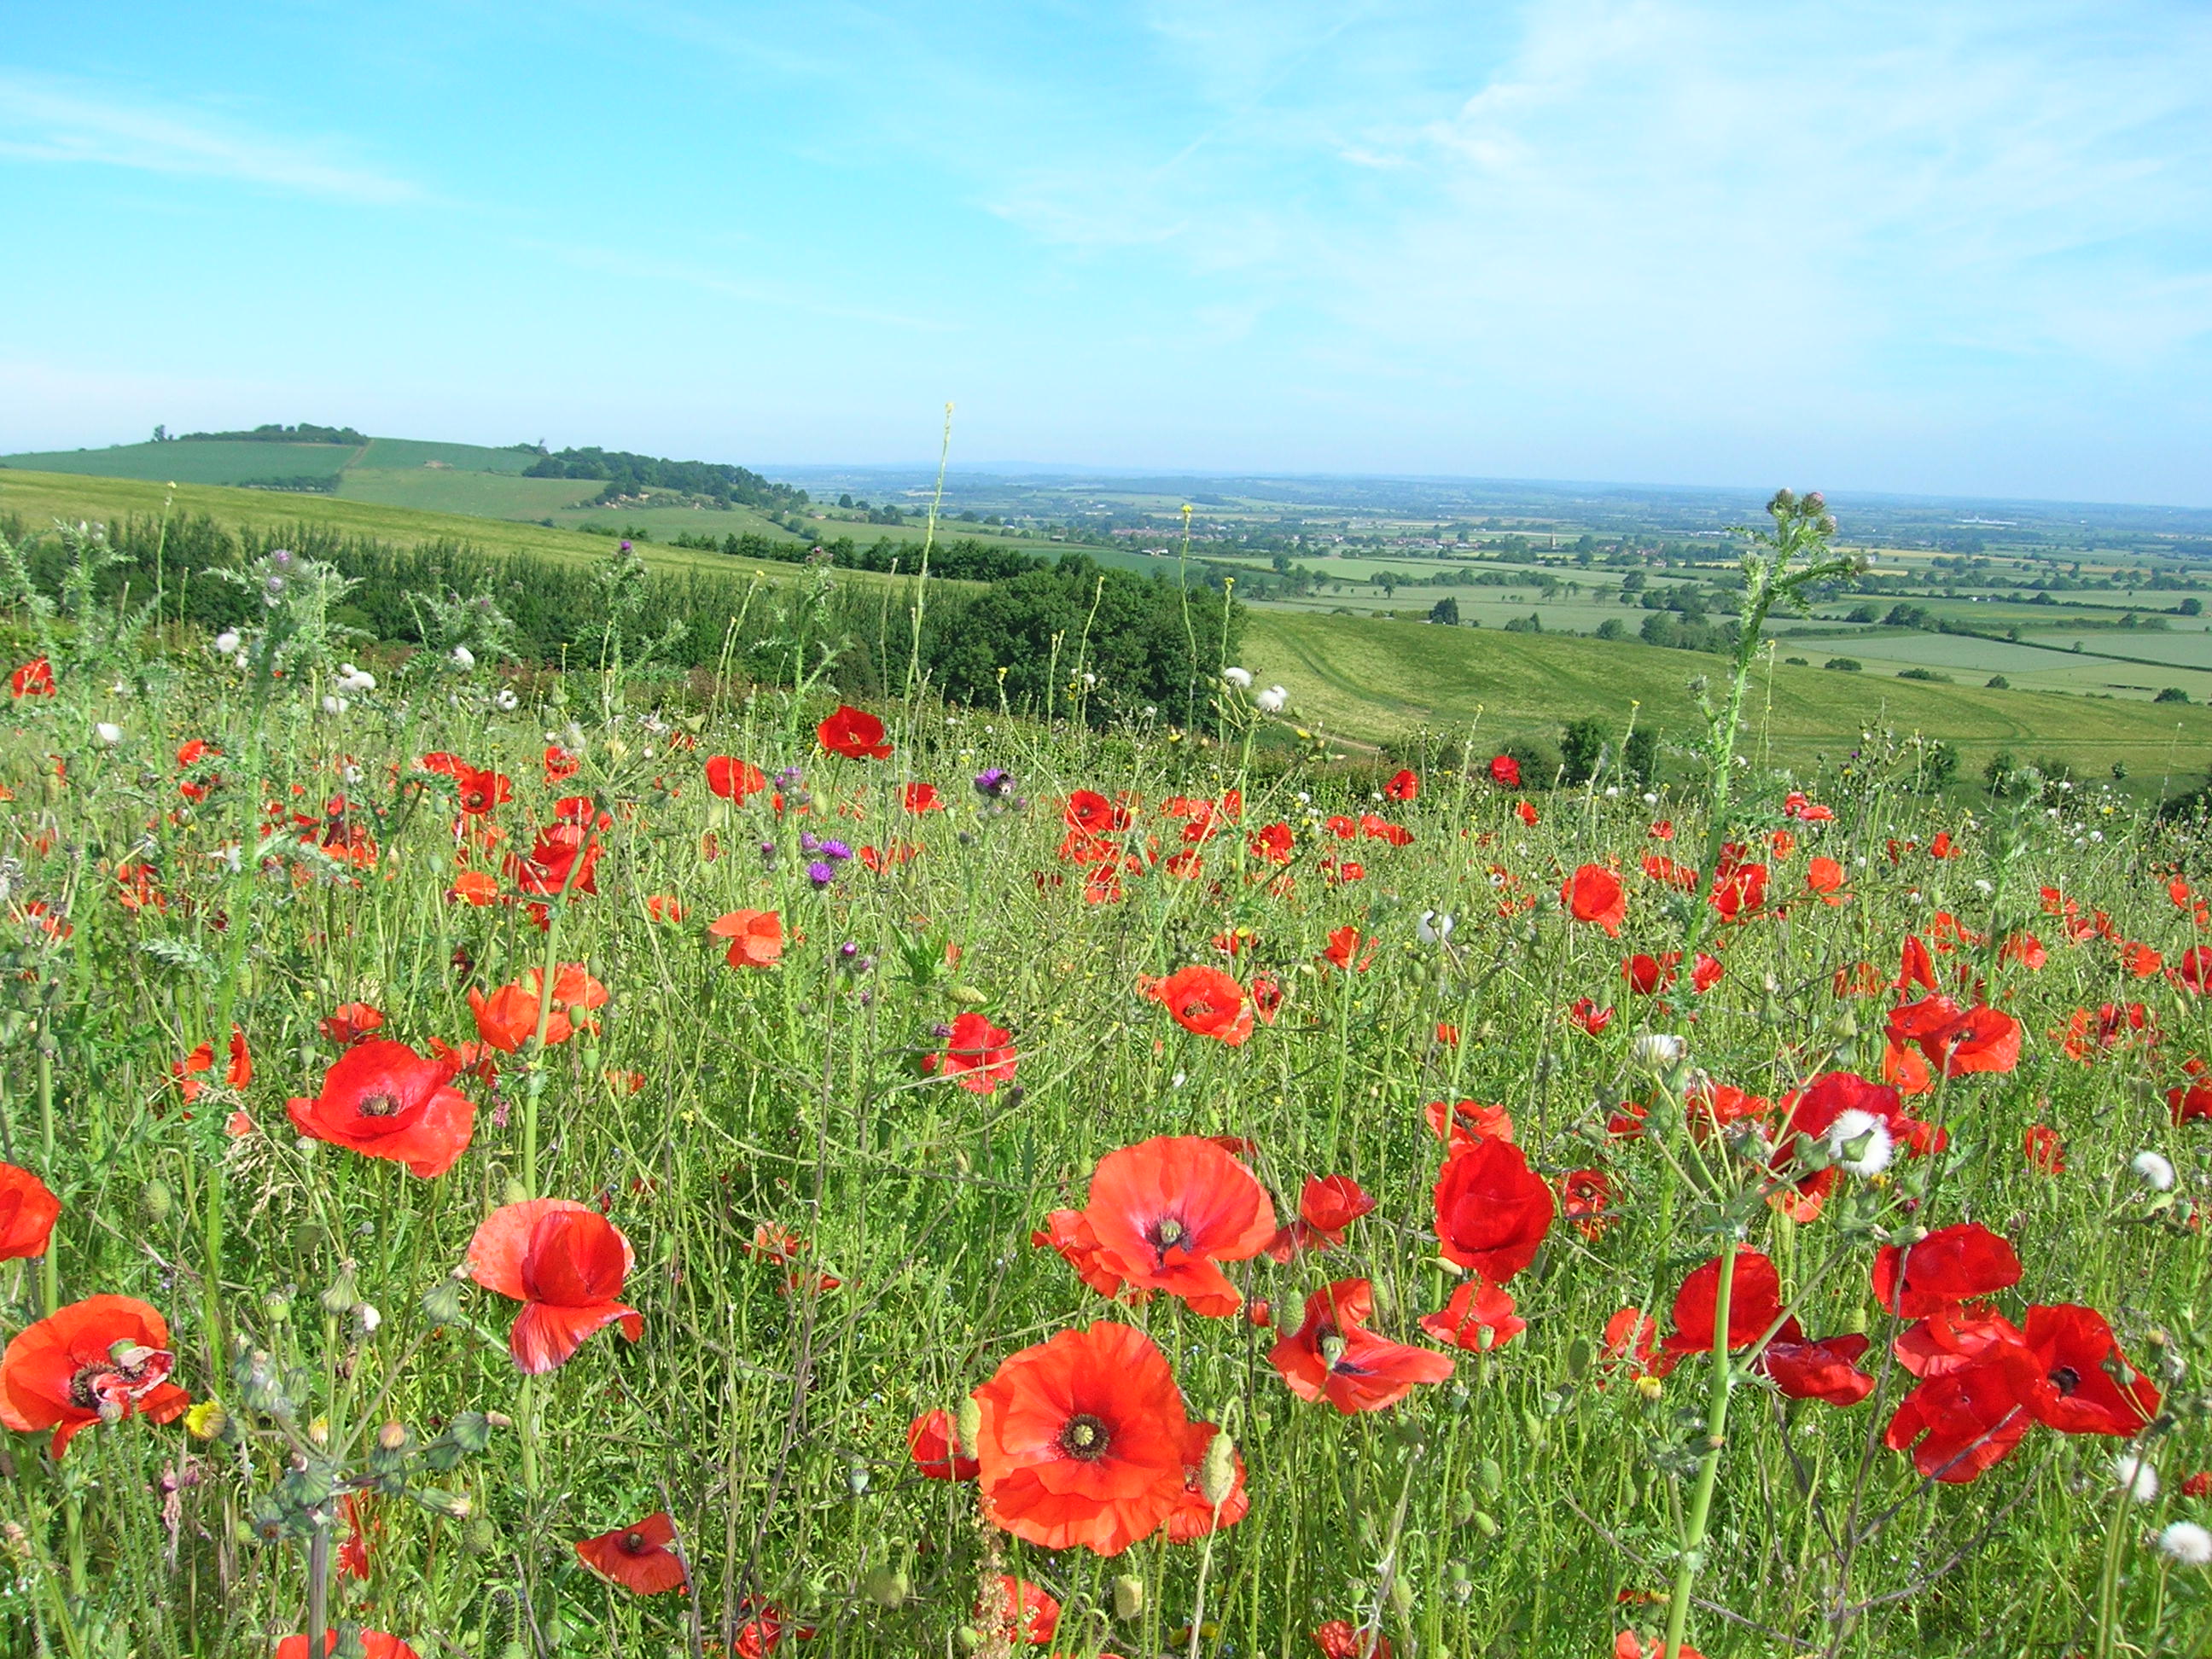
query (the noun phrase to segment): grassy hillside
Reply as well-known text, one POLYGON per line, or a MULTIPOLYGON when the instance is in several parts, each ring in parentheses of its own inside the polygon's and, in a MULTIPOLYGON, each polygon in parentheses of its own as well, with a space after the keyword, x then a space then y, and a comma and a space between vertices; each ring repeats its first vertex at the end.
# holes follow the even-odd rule
POLYGON ((62 473, 184 483, 234 484, 253 480, 300 477, 328 477, 337 474, 362 452, 349 445, 213 441, 123 446, 101 449, 19 454, 0 459, 0 469, 62 473))
MULTIPOLYGON (((1426 726, 1475 726, 1487 743, 1527 736, 1554 740, 1565 720, 1589 714, 1625 724, 1634 701, 1639 723, 1659 726, 1669 742, 1691 740, 1703 729, 1688 681, 1722 671, 1721 658, 1626 643, 1259 610, 1250 617, 1243 658, 1260 681, 1285 684, 1294 695, 1291 710, 1349 738, 1379 742, 1426 726)), ((1781 665, 1756 677, 1743 750, 1757 757, 1764 740, 1778 760, 1802 760, 1852 747, 1861 731, 1879 725, 1955 742, 1962 750, 1962 774, 1977 774, 1991 754, 2009 749, 2024 760, 2052 754, 2100 776, 2118 762, 2153 793, 2167 769, 2193 782, 2204 769, 2212 739, 2212 708, 1911 681, 1781 665)))
POLYGON ((360 469, 392 469, 441 466, 458 471, 520 476, 540 458, 533 453, 513 448, 496 448, 467 444, 377 437, 372 439, 356 463, 360 469))

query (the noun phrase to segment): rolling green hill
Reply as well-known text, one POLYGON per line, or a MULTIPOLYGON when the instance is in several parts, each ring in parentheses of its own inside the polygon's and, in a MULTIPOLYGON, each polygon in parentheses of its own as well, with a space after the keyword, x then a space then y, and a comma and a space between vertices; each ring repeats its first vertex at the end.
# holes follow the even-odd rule
MULTIPOLYGON (((1244 637, 1243 659, 1261 683, 1281 683, 1292 691, 1291 713, 1359 742, 1385 742, 1422 727, 1475 729, 1483 743, 1501 746, 1519 736, 1555 741, 1565 721, 1589 714, 1625 725, 1633 702, 1638 723, 1659 726, 1668 744, 1697 739, 1703 725, 1687 683, 1698 674, 1718 675, 1723 659, 1702 653, 1554 635, 1534 635, 1262 609, 1252 612, 1244 637)), ((2204 769, 2212 738, 2212 708, 1930 684, 1779 664, 1755 678, 1742 751, 1758 757, 1765 743, 1776 759, 1802 762, 1855 746, 1862 731, 1881 726, 1955 742, 1962 754, 1961 775, 1976 775, 1991 755, 2008 749, 2024 760, 2053 754, 2083 773, 2104 775, 2116 762, 2154 793, 2168 768, 2193 784, 2204 769)))
POLYGON ((354 446, 233 441, 138 444, 97 449, 0 456, 0 469, 74 474, 159 482, 232 485, 258 480, 336 477, 362 452, 354 446))

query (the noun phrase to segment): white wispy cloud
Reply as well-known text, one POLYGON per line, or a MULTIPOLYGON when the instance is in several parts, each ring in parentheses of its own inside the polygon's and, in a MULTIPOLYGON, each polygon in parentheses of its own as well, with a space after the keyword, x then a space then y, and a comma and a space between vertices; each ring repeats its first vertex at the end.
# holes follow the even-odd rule
POLYGON ((425 192, 408 180, 349 160, 331 140, 259 131, 209 112, 141 98, 132 94, 0 68, 0 155, 23 161, 117 167, 171 176, 222 179, 291 193, 375 204, 390 204, 420 199, 425 192))

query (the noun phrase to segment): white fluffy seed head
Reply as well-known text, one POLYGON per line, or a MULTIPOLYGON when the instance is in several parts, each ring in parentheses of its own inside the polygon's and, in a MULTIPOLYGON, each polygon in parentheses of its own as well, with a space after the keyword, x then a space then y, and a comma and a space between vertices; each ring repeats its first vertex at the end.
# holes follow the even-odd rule
POLYGON ((2184 1520, 2172 1522, 2158 1535, 2158 1548, 2175 1562, 2186 1565, 2203 1566, 2212 1565, 2212 1531, 2195 1522, 2184 1520))
POLYGON ((239 650, 241 641, 240 635, 236 630, 224 630, 216 636, 214 641, 214 648, 217 654, 227 657, 234 654, 239 650))
POLYGON ((2176 1177, 2172 1165, 2164 1156, 2154 1151, 2146 1150, 2136 1154, 2130 1163, 2130 1170, 2146 1187, 2155 1192, 2169 1191, 2174 1185, 2176 1177))
POLYGON ((1222 673, 1224 680, 1239 690, 1249 690, 1253 684, 1253 677, 1249 671, 1240 666, 1231 665, 1224 668, 1222 673))
POLYGON ((125 734, 122 728, 116 724, 103 721, 95 723, 94 732, 100 743, 113 747, 121 742, 125 734))
POLYGON ((1255 695, 1255 704, 1261 712, 1272 714, 1279 712, 1287 705, 1289 694, 1285 687, 1276 684, 1255 695))
POLYGON ((2138 1504, 2148 1504, 2156 1500, 2160 1489, 2160 1477, 2148 1460, 2135 1453, 2122 1453, 2116 1456, 2112 1465, 2116 1483, 2125 1495, 2138 1504))
POLYGON ((1828 1152, 1837 1165, 1852 1176, 1867 1176, 1880 1173, 1888 1166, 1895 1150, 1893 1138, 1883 1119, 1854 1108, 1840 1114, 1832 1125, 1826 1140, 1828 1152))

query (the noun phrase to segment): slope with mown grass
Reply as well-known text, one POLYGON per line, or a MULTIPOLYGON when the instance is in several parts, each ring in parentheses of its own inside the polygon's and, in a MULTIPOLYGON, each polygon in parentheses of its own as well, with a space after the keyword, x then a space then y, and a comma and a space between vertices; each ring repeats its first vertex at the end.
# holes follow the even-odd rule
MULTIPOLYGON (((1253 611, 1243 639, 1246 664, 1261 681, 1290 687, 1292 713, 1359 742, 1386 743, 1422 728, 1474 727, 1486 745, 1529 736, 1554 741, 1565 721, 1586 715, 1659 727, 1668 742, 1690 742, 1703 733, 1691 679, 1725 673, 1724 659, 1707 654, 1566 636, 1516 635, 1262 609, 1253 611)), ((1744 751, 1756 756, 1768 744, 1776 759, 1799 763, 1855 745, 1860 732, 1879 726, 1955 743, 1969 776, 2002 749, 2029 760, 2049 753, 2100 775, 2117 763, 2152 789, 2166 771, 2193 780, 2203 769, 2212 736, 2212 708, 1929 684, 1780 664, 1757 671, 1746 710, 1744 751)))

